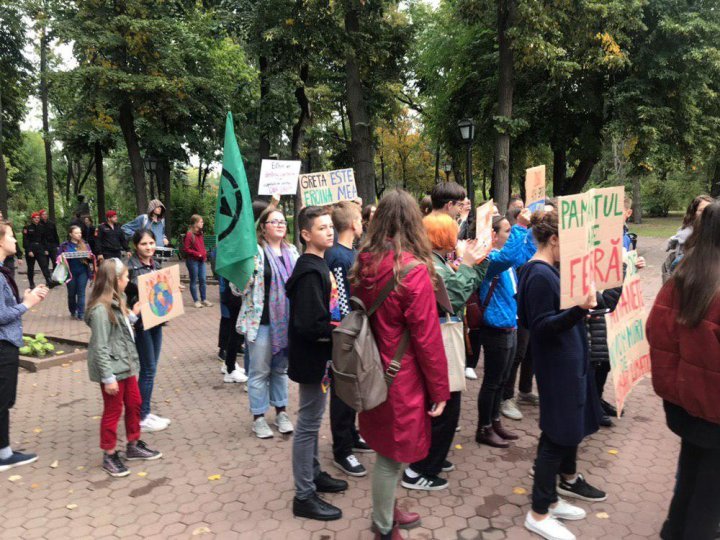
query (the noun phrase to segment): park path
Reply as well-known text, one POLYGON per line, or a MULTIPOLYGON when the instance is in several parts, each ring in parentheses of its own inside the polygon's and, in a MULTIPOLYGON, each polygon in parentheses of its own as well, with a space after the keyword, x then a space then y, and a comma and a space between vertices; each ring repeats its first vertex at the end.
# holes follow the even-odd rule
MULTIPOLYGON (((114 481, 99 469, 98 431, 101 400, 97 386, 89 382, 84 362, 20 375, 18 403, 12 413, 11 436, 14 448, 39 452, 40 459, 34 464, 0 474, 1 539, 174 538, 368 540, 370 502, 370 478, 351 479, 348 492, 327 497, 344 510, 344 519, 328 524, 292 518, 291 505, 293 490, 290 458, 291 438, 280 436, 262 442, 252 436, 246 395, 239 385, 223 384, 216 352, 219 308, 195 310, 185 292, 186 315, 167 325, 155 393, 155 411, 174 420, 169 430, 144 436, 151 446, 165 453, 159 462, 132 463, 132 476, 114 481)), ((660 400, 654 395, 649 379, 636 386, 627 403, 627 414, 611 429, 605 429, 587 439, 580 448, 579 467, 588 479, 609 493, 607 502, 581 505, 588 510, 588 519, 569 524, 580 539, 634 540, 656 538, 668 505, 674 481, 678 441, 666 428, 660 400)), ((472 381, 464 395, 461 428, 450 456, 457 469, 448 474, 450 489, 430 494, 398 488, 399 506, 422 513, 423 526, 403 534, 415 540, 533 539, 522 526, 532 484, 528 474, 534 456, 537 434, 537 409, 524 407, 525 419, 511 425, 523 437, 507 451, 478 447, 473 439, 479 381, 472 381)), ((88 328, 66 316, 64 289, 54 289, 48 301, 25 317, 25 330, 79 339, 88 338, 88 328)), ((649 304, 660 286, 659 268, 663 241, 642 238, 640 251, 649 261, 643 277, 644 296, 649 304)), ((321 433, 321 459, 324 469, 334 473, 327 418, 321 433)), ((297 391, 291 382, 290 414, 296 409, 297 391)), ((211 301, 218 303, 217 286, 208 288, 211 301)), ((366 455, 360 458, 368 466, 373 458, 366 455)))

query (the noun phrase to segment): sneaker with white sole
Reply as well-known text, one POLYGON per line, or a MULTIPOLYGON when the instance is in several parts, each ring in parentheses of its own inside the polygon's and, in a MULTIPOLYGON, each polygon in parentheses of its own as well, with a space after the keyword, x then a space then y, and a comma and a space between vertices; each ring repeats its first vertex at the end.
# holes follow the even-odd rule
POLYGON ((572 505, 563 499, 558 497, 558 501, 555 507, 550 507, 549 511, 554 518, 571 521, 584 519, 587 515, 585 510, 579 507, 572 505))
POLYGON ((128 443, 126 449, 125 459, 129 461, 136 460, 144 460, 149 461, 159 459, 162 457, 162 453, 158 451, 150 449, 141 439, 133 443, 128 443))
POLYGON ((198 301, 194 302, 194 307, 197 308, 202 308, 204 307, 202 303, 198 301))
POLYGON ((336 459, 332 462, 337 468, 349 476, 362 477, 367 475, 367 470, 358 460, 355 455, 351 454, 343 459, 336 459))
POLYGON ((527 393, 523 392, 518 392, 518 401, 529 404, 535 406, 539 406, 539 396, 532 392, 527 393))
POLYGON ((152 413, 149 413, 148 416, 152 418, 156 421, 160 423, 164 423, 168 425, 168 426, 172 423, 170 419, 164 417, 158 416, 152 413))
POLYGON ((533 517, 531 512, 528 512, 524 524, 527 529, 548 540, 576 540, 575 535, 567 529, 563 523, 551 515, 542 520, 537 520, 533 517))
POLYGON ((584 478, 583 474, 578 474, 576 480, 572 483, 567 482, 561 477, 556 491, 561 495, 568 497, 590 502, 601 502, 607 500, 607 494, 604 492, 590 485, 584 478))
POLYGON ((506 417, 513 420, 522 420, 523 416, 522 412, 518 408, 514 400, 510 399, 502 401, 500 409, 501 414, 506 417))
POLYGON ((274 424, 278 429, 279 433, 284 434, 288 434, 294 432, 294 427, 287 413, 283 411, 277 414, 274 424))
POLYGON ((264 416, 258 418, 254 420, 252 429, 256 436, 261 439, 267 439, 275 437, 273 433, 264 416))
MULTIPOLYGON (((246 374, 245 369, 236 363, 235 366, 235 370, 239 370, 242 374, 246 374)), ((221 372, 224 376, 225 375, 227 374, 227 368, 224 362, 223 363, 221 368, 221 372)))
POLYGON ((211 302, 207 300, 204 300, 200 303, 205 307, 213 307, 214 304, 211 302))
POLYGON ((168 426, 169 425, 163 422, 159 422, 150 416, 148 415, 145 419, 141 420, 140 425, 141 431, 146 433, 153 432, 161 431, 167 429, 168 426))
POLYGON ((469 367, 465 368, 465 378, 469 380, 477 380, 478 376, 476 372, 473 368, 469 367))
POLYGON ((37 461, 38 457, 36 454, 32 453, 12 452, 12 455, 8 458, 4 459, 0 459, 0 472, 19 466, 32 463, 37 461))
POLYGON ((408 475, 407 470, 403 474, 401 482, 402 487, 409 489, 427 491, 435 491, 444 489, 448 487, 448 481, 437 476, 430 476, 418 475, 417 477, 413 478, 408 475))
POLYGON ((225 383, 244 383, 248 381, 248 376, 242 373, 237 369, 231 373, 225 375, 223 379, 225 383))
POLYGON ((116 451, 113 455, 105 454, 104 453, 102 469, 112 477, 118 478, 130 475, 130 470, 125 465, 116 451))

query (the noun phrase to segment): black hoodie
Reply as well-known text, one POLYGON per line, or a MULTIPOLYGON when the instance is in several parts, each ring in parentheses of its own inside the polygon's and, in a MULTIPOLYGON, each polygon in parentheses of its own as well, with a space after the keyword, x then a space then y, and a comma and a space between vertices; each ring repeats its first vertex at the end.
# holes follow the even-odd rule
POLYGON ((298 383, 307 384, 318 384, 322 381, 327 362, 331 359, 332 349, 331 337, 333 328, 331 324, 330 305, 331 288, 330 271, 324 259, 313 254, 303 254, 297 261, 292 274, 286 284, 286 290, 290 305, 288 358, 289 362, 288 374, 290 379, 298 383))

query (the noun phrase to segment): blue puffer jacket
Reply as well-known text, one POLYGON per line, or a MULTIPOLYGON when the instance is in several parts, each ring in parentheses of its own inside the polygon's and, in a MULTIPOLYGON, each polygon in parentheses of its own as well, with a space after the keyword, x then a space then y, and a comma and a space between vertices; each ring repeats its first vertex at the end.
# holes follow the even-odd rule
POLYGON ((479 292, 480 301, 484 303, 494 278, 499 275, 499 279, 484 315, 484 321, 487 326, 498 328, 515 328, 517 324, 517 304, 516 300, 517 286, 517 280, 516 269, 524 264, 534 255, 536 248, 533 242, 529 241, 529 230, 519 225, 514 225, 505 246, 500 250, 494 250, 488 255, 489 265, 486 275, 480 287, 479 292))

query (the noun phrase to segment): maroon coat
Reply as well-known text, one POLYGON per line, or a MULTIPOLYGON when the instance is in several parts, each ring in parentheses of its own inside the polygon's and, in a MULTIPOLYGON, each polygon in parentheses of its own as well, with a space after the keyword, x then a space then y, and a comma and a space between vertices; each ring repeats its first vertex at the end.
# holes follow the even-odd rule
POLYGON ((716 295, 705 316, 698 326, 691 328, 678 323, 679 298, 674 289, 674 283, 671 279, 663 286, 656 299, 647 322, 647 335, 650 346, 653 385, 657 394, 666 401, 680 406, 691 415, 716 424, 720 424, 720 294, 716 295))
MULTIPOLYGON (((450 397, 447 361, 443 344, 433 286, 426 265, 419 265, 406 276, 402 287, 393 291, 371 318, 371 324, 385 368, 390 364, 405 330, 409 328, 411 335, 410 344, 402 360, 401 368, 390 388, 387 401, 374 409, 359 414, 360 432, 371 448, 385 457, 404 463, 419 461, 428 455, 431 438, 431 418, 427 413, 432 403, 447 401, 450 397)), ((388 280, 392 278, 394 254, 389 253, 375 271, 369 267, 372 255, 360 254, 362 282, 351 291, 368 306, 372 304, 388 280)), ((411 254, 404 254, 404 264, 412 260, 411 254)))

